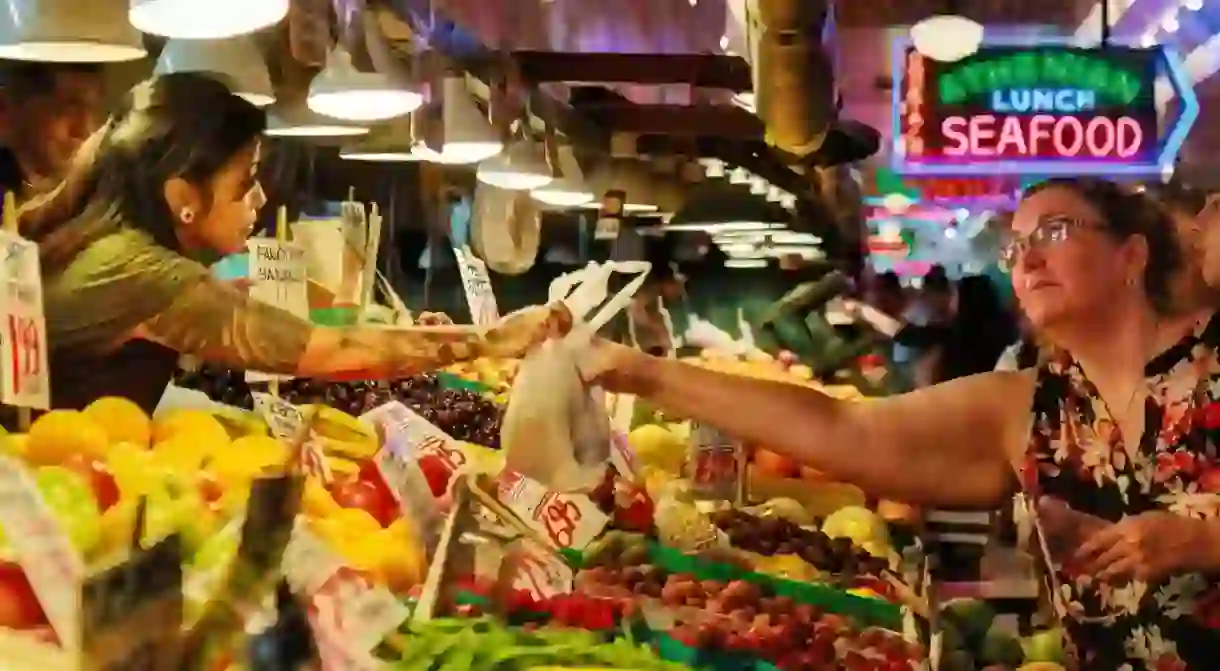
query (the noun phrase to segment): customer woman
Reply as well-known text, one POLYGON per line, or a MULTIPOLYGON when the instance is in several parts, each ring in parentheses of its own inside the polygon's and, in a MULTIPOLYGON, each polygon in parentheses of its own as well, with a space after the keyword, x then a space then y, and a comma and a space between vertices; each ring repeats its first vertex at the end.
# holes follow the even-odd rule
POLYGON ((207 76, 191 72, 158 76, 134 87, 105 125, 80 148, 67 175, 54 191, 27 204, 20 212, 21 233, 39 244, 44 278, 44 300, 50 355, 51 398, 54 408, 78 408, 103 395, 123 395, 152 411, 171 376, 180 353, 228 367, 317 378, 352 377, 384 378, 402 376, 480 355, 518 355, 567 314, 563 309, 538 308, 517 313, 483 333, 455 327, 427 327, 398 329, 317 327, 282 310, 253 300, 212 277, 205 263, 244 250, 264 197, 257 179, 265 114, 207 76))
POLYGON ((1181 260, 1166 213, 1152 200, 1101 180, 1050 180, 1027 192, 1015 213, 1004 255, 1023 309, 1039 333, 1073 356, 1056 358, 1031 371, 976 374, 898 396, 857 404, 839 401, 802 387, 732 377, 646 356, 602 342, 584 364, 586 376, 608 387, 647 396, 664 409, 710 423, 748 442, 764 442, 834 477, 855 483, 878 496, 934 505, 994 507, 1015 490, 1060 499, 1090 523, 1070 563, 1085 571, 1068 576, 1058 561, 1054 567, 1061 587, 1055 595, 1083 669, 1208 669, 1220 641, 1210 609, 1220 596, 1211 577, 1220 567, 1220 498, 1207 492, 1213 487, 1215 401, 1220 395, 1220 320, 1199 331, 1173 313, 1168 289, 1181 260))

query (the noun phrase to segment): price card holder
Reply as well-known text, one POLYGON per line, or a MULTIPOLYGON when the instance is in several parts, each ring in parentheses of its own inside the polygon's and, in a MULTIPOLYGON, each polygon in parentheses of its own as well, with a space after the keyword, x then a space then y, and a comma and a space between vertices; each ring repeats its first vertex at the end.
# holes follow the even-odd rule
POLYGON ((520 538, 507 545, 501 569, 501 577, 511 582, 512 588, 526 590, 536 599, 545 599, 559 595, 572 593, 574 584, 574 573, 571 568, 552 553, 546 550, 527 538, 520 538))
POLYGON ((296 448, 296 459, 301 471, 319 478, 324 482, 329 482, 332 478, 324 453, 318 439, 311 427, 313 417, 308 417, 296 406, 272 394, 253 392, 254 408, 264 419, 274 437, 296 448))
MULTIPOLYGON (((263 238, 253 238, 247 241, 248 259, 249 294, 252 298, 285 310, 304 319, 309 319, 309 307, 307 289, 307 274, 304 248, 295 243, 282 240, 263 238)), ((257 382, 283 379, 287 376, 271 375, 252 371, 247 373, 247 380, 257 382)), ((281 229, 286 231, 286 224, 281 224, 281 229)))
POLYGON ((8 230, 0 230, 0 248, 4 252, 0 259, 0 322, 0 402, 15 407, 45 409, 49 407, 49 382, 47 344, 38 249, 37 245, 8 230))
POLYGON ((0 520, 17 558, 41 605, 64 648, 73 651, 78 650, 80 629, 80 586, 84 578, 83 562, 45 503, 23 465, 8 457, 0 456, 0 520))
POLYGON ((501 475, 498 485, 497 498, 523 522, 548 539, 558 549, 582 550, 604 529, 609 519, 593 502, 588 496, 554 492, 538 482, 517 473, 507 472, 501 475))
POLYGON ((485 263, 480 259, 466 245, 454 249, 463 286, 469 305, 473 324, 487 326, 498 322, 500 317, 488 272, 485 263))
POLYGON ((81 592, 82 615, 81 638, 82 668, 98 671, 153 671, 182 668, 183 583, 181 538, 174 534, 146 550, 136 550, 129 559, 86 579, 81 592))
POLYGON ((740 504, 745 504, 745 477, 746 456, 743 446, 714 428, 703 424, 694 424, 691 428, 689 443, 688 473, 696 496, 707 499, 732 501, 740 504))

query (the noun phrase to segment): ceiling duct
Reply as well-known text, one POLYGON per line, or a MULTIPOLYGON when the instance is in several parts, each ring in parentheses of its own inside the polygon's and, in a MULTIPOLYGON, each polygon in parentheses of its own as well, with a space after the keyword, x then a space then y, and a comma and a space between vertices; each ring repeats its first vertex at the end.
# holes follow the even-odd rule
POLYGON ((756 113, 764 123, 767 142, 779 150, 796 157, 804 157, 820 149, 837 116, 833 64, 821 43, 828 12, 828 0, 748 0, 746 12, 746 33, 752 67, 756 113))

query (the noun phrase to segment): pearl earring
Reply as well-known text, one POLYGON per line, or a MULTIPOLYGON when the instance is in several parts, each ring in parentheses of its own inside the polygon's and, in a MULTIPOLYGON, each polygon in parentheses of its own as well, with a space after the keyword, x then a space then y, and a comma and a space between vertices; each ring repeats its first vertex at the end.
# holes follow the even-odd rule
POLYGON ((182 222, 188 224, 192 222, 194 218, 195 214, 193 210, 189 207, 185 207, 181 209, 179 216, 182 222))

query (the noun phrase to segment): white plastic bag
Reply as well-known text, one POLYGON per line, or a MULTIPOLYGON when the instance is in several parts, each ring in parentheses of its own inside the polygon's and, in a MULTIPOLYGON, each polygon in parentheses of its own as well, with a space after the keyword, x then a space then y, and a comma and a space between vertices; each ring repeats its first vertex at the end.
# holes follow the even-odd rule
POLYGON ((551 285, 550 302, 563 301, 573 315, 575 325, 567 337, 549 342, 526 357, 518 368, 501 428, 501 442, 508 470, 521 474, 559 492, 587 492, 597 487, 604 478, 605 468, 611 457, 611 432, 604 395, 602 390, 585 385, 579 374, 578 360, 594 334, 615 315, 625 309, 642 284, 650 266, 644 262, 613 262, 603 265, 591 264, 584 269, 557 278, 551 285), (639 275, 609 299, 608 280, 616 272, 639 275))

